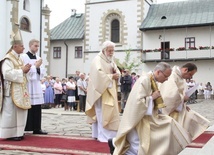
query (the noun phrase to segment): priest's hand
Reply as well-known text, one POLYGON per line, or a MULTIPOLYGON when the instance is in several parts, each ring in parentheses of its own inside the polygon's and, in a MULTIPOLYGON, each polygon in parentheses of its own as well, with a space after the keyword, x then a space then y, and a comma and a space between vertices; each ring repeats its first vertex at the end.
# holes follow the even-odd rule
POLYGON ((153 100, 154 100, 161 96, 160 93, 160 91, 158 90, 152 93, 152 95, 153 100))
POLYGON ((190 110, 191 109, 187 106, 186 105, 186 109, 189 113, 190 110))
POLYGON ((31 65, 32 64, 26 64, 26 65, 22 67, 22 69, 24 73, 28 73, 29 69, 30 71, 31 65))
POLYGON ((40 67, 42 63, 42 59, 40 59, 36 61, 35 64, 36 68, 39 68, 40 67))
POLYGON ((112 77, 112 79, 118 80, 117 79, 119 78, 119 74, 118 73, 114 73, 112 77))
POLYGON ((184 96, 184 102, 186 102, 190 99, 189 98, 188 96, 184 96))

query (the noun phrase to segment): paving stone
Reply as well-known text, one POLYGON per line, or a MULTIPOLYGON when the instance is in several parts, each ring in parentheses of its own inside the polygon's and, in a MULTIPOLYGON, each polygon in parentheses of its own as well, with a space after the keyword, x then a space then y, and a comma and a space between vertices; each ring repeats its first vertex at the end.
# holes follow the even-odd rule
MULTIPOLYGON (((50 134, 55 134, 71 136, 78 136, 91 137, 91 125, 85 123, 87 118, 85 114, 81 112, 82 113, 75 111, 66 111, 65 112, 63 108, 53 108, 51 109, 43 109, 42 112, 42 129, 46 131, 50 134)), ((214 123, 214 113, 213 115, 214 107, 214 100, 204 100, 200 99, 194 104, 189 104, 188 106, 192 109, 199 113, 211 121, 211 125, 213 125, 214 123)), ((28 152, 23 151, 5 150, 1 150, 0 148, 0 154, 9 155, 51 155, 47 153, 41 154, 42 153, 28 152)), ((196 154, 193 152, 197 152, 197 149, 191 149, 189 153, 188 151, 187 154, 181 154, 183 155, 196 154)))

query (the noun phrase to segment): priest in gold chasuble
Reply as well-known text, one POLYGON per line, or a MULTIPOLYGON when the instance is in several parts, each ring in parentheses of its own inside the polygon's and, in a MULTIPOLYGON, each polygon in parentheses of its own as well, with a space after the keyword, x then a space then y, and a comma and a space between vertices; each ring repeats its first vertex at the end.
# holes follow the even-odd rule
POLYGON ((131 91, 128 99, 126 105, 116 138, 113 139, 113 145, 115 146, 114 155, 131 155, 129 154, 138 155, 177 155, 190 141, 188 133, 172 118, 167 115, 161 114, 161 108, 165 107, 164 103, 157 100, 162 100, 160 94, 159 90, 157 88, 157 83, 162 83, 167 80, 171 73, 171 69, 170 65, 164 62, 161 62, 155 67, 153 72, 150 72, 141 76, 136 82, 131 91))
POLYGON ((88 86, 87 90, 86 107, 85 112, 88 117, 87 123, 92 124, 92 137, 97 139, 99 141, 103 142, 107 142, 109 138, 115 137, 119 124, 120 119, 119 116, 118 104, 117 95, 117 82, 120 75, 120 72, 113 60, 114 49, 115 45, 112 41, 105 41, 102 46, 102 50, 94 59, 91 64, 88 86))
POLYGON ((25 66, 22 60, 21 61, 20 54, 23 52, 24 48, 20 32, 19 30, 11 35, 12 39, 12 47, 1 62, 1 72, 3 76, 3 87, 4 91, 3 96, 3 103, 2 108, 0 114, 0 138, 6 138, 10 140, 13 140, 18 141, 23 139, 25 125, 26 125, 27 114, 27 110, 31 107, 29 95, 27 89, 27 83, 26 74, 30 69, 31 65, 27 64, 25 66))
POLYGON ((186 94, 187 87, 185 79, 192 79, 193 75, 197 72, 197 67, 195 64, 191 63, 187 63, 182 66, 183 67, 175 66, 174 65, 173 70, 171 75, 168 80, 160 86, 161 95, 162 95, 165 105, 166 103, 166 108, 164 108, 162 112, 165 114, 169 115, 177 121, 190 135, 192 141, 196 138, 206 130, 209 125, 209 120, 208 120, 196 112, 192 110, 186 105, 186 100, 187 102, 189 98, 186 94))

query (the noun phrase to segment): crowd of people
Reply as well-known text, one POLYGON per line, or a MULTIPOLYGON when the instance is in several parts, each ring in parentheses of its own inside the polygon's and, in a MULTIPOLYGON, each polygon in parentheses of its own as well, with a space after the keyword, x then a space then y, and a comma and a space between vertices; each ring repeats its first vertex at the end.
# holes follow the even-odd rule
MULTIPOLYGON (((143 74, 138 78, 134 72, 130 76, 130 72, 127 68, 121 72, 114 61, 114 52, 115 44, 110 41, 105 41, 100 52, 92 61, 89 76, 77 71, 75 77, 71 76, 67 79, 54 78, 51 76, 44 77, 44 69, 42 63, 42 59, 36 55, 39 45, 39 41, 34 39, 30 40, 29 45, 29 50, 26 54, 22 54, 24 49, 23 42, 19 30, 13 36, 11 43, 12 47, 1 62, 1 89, 0 116, 0 138, 17 141, 24 140, 24 131, 33 131, 33 134, 49 134, 41 129, 41 109, 64 106, 66 110, 76 110, 76 101, 79 100, 80 111, 87 115, 87 123, 92 124, 92 137, 99 141, 108 143, 110 149, 110 153, 115 155, 126 154, 142 154, 161 155, 168 154, 173 155, 177 154, 202 133, 204 132, 209 125, 209 121, 198 113, 190 109, 187 104, 194 92, 188 93, 188 88, 194 87, 192 80, 194 75, 197 71, 197 66, 193 63, 186 63, 181 66, 175 66, 172 68, 168 63, 162 62, 158 63, 152 71, 143 74), (121 85, 121 112, 118 106, 118 81, 121 85), (124 113, 121 118, 119 112, 124 113)), ((205 87, 199 88, 198 92, 204 92, 206 95, 205 99, 209 99, 212 88, 211 84, 208 82, 205 87)))
POLYGON ((196 101, 197 103, 196 98, 197 100, 199 95, 201 100, 202 99, 208 100, 212 99, 212 94, 214 94, 213 91, 212 86, 210 82, 207 82, 203 87, 203 84, 202 83, 198 84, 192 79, 186 79, 186 82, 188 89, 194 88, 192 87, 196 86, 195 94, 194 92, 190 97, 190 100, 187 102, 191 104, 192 103, 196 103, 196 101))
POLYGON ((55 108, 64 107, 65 110, 75 111, 79 105, 79 109, 81 113, 85 111, 85 107, 87 91, 87 83, 88 79, 86 74, 76 71, 76 76, 71 76, 68 78, 63 78, 61 79, 58 77, 47 76, 41 80, 41 85, 43 93, 44 99, 44 105, 42 106, 44 109, 55 108))

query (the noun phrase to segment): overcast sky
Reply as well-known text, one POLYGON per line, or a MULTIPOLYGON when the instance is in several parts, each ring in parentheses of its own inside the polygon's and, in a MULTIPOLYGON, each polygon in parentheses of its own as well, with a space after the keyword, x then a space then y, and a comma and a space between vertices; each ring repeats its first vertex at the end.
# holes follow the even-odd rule
MULTIPOLYGON (((76 9, 77 11, 77 13, 84 13, 85 9, 84 3, 85 5, 85 0, 45 0, 44 3, 47 4, 51 11, 50 22, 50 28, 53 28, 62 22, 69 17, 71 13, 71 9, 76 9)), ((183 1, 181 0, 157 0, 158 3, 161 3, 175 1, 183 1)))

